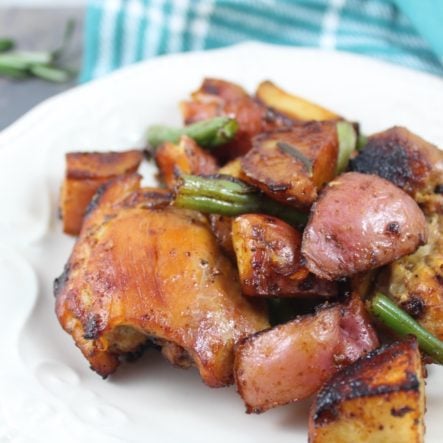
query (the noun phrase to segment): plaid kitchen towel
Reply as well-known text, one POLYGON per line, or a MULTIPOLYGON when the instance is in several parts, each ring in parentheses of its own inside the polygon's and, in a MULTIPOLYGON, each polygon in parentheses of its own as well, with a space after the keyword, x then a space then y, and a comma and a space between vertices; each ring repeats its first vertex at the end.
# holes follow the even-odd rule
POLYGON ((349 51, 376 57, 443 76, 443 4, 443 0, 231 0, 90 0, 87 8, 84 62, 81 80, 86 81, 133 62, 163 54, 222 47, 240 42, 253 40, 286 45, 316 47, 349 51))

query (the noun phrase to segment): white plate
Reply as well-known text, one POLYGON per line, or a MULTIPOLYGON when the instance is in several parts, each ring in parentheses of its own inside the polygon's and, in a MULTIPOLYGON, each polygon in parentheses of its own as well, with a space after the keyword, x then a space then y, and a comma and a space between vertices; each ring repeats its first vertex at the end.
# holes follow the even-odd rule
MULTIPOLYGON (((143 442, 147 441, 176 442, 300 442, 306 441, 307 403, 282 407, 258 416, 244 414, 244 407, 234 388, 210 389, 203 385, 195 370, 184 371, 172 368, 157 354, 149 352, 137 363, 121 367, 116 375, 105 381, 92 372, 69 336, 62 331, 53 312, 52 280, 60 273, 74 241, 61 233, 61 227, 56 218, 56 200, 63 173, 63 155, 66 151, 82 149, 122 149, 139 145, 146 126, 153 123, 180 123, 177 102, 197 87, 204 76, 214 76, 236 81, 252 91, 260 80, 270 79, 287 88, 362 123, 364 132, 368 133, 397 124, 404 125, 433 142, 443 147, 443 82, 438 78, 349 54, 247 43, 228 49, 160 58, 133 66, 47 101, 0 134, 0 311, 2 327, 0 337, 0 442, 143 442)), ((439 442, 443 433, 443 422, 440 417, 443 406, 443 368, 431 367, 428 385, 427 442, 439 442)), ((143 170, 151 181, 153 168, 149 166, 143 170)))

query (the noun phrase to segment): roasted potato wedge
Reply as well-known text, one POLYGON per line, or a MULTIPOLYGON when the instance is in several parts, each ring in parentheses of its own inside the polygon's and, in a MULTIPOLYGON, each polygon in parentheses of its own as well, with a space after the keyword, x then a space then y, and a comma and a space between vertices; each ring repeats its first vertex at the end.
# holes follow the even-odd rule
POLYGON ((425 405, 423 371, 421 359, 416 340, 412 338, 378 349, 361 358, 357 362, 338 373, 328 382, 316 396, 310 414, 309 443, 383 443, 389 442, 402 443, 416 443, 423 442, 425 405))
POLYGON ((232 225, 232 241, 236 256, 242 290, 244 294, 252 296, 333 296, 337 294, 337 284, 333 282, 322 280, 310 273, 303 263, 300 250, 301 246, 302 235, 299 231, 282 221, 274 217, 258 214, 247 214, 235 218, 232 225))
POLYGON ((293 119, 298 120, 310 121, 311 120, 321 121, 330 120, 336 120, 341 118, 339 115, 312 102, 298 96, 290 94, 269 81, 263 81, 258 87, 256 93, 256 97, 267 106, 293 119))
POLYGON ((255 137, 253 143, 253 148, 240 160, 243 173, 242 178, 246 181, 256 186, 272 198, 301 209, 308 209, 316 199, 319 190, 335 176, 338 151, 338 136, 335 122, 312 122, 296 126, 289 129, 277 130, 255 137))
POLYGON ((214 174, 218 169, 215 158, 198 146, 194 140, 186 136, 182 136, 178 144, 167 142, 158 147, 155 153, 155 160, 160 172, 161 178, 168 188, 173 188, 178 177, 182 174, 207 175, 214 174))
POLYGON ((122 152, 100 152, 70 153, 66 154, 66 171, 64 181, 62 185, 59 205, 61 217, 63 221, 63 229, 65 233, 73 235, 78 235, 81 227, 85 211, 91 199, 99 187, 104 183, 111 179, 120 175, 134 173, 138 169, 143 157, 143 153, 138 150, 131 150, 122 152))

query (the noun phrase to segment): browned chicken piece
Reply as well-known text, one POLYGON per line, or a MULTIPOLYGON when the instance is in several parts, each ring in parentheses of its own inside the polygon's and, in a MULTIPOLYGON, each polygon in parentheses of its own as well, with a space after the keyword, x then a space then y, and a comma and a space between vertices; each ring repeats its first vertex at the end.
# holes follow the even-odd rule
POLYGON ((391 262, 414 251, 427 240, 425 217, 415 201, 410 196, 390 182, 377 176, 351 172, 340 176, 328 184, 311 210, 311 216, 303 235, 302 252, 309 270, 322 278, 333 280, 373 269, 391 262))
POLYGON ((317 120, 315 121, 336 120, 341 119, 341 117, 335 113, 325 108, 303 98, 296 96, 285 91, 269 81, 264 81, 259 84, 256 93, 256 97, 267 106, 295 120, 310 121, 317 120))
POLYGON ((435 214, 427 218, 428 238, 427 244, 421 247, 413 254, 403 257, 389 265, 379 278, 379 288, 396 301, 396 303, 413 317, 425 328, 443 341, 443 215, 435 214))
POLYGON ((173 188, 176 183, 177 179, 181 174, 210 175, 215 173, 218 169, 215 158, 198 146, 194 140, 184 135, 178 144, 167 142, 163 143, 155 152, 155 161, 160 171, 161 177, 168 188, 173 188))
POLYGON ((245 90, 236 84, 222 80, 205 78, 199 90, 192 94, 191 100, 182 102, 181 109, 185 124, 190 124, 201 120, 224 115, 233 117, 237 120, 239 127, 236 137, 231 143, 224 145, 222 149, 215 150, 214 154, 223 162, 233 159, 246 153, 251 147, 251 138, 257 134, 278 127, 289 126, 293 124, 293 120, 268 108, 247 94, 245 90))
POLYGON ((233 244, 236 255, 242 290, 244 294, 251 296, 332 296, 337 295, 338 288, 336 283, 320 279, 310 272, 304 264, 301 255, 301 250, 302 233, 291 226, 275 217, 259 214, 247 214, 235 218, 232 227, 233 244))
POLYGON ((402 443, 420 443, 424 441, 424 419, 425 405, 423 369, 419 350, 415 338, 411 338, 375 350, 335 375, 322 389, 317 395, 311 409, 309 424, 309 443, 330 443, 334 442, 347 443, 385 443, 389 442, 402 443))
POLYGON ((316 392, 334 373, 344 366, 353 362, 360 357, 378 346, 378 339, 367 317, 360 299, 354 296, 348 305, 334 305, 321 308, 313 315, 306 315, 268 330, 260 332, 245 339, 237 345, 235 357, 235 375, 238 391, 246 404, 247 412, 263 412, 273 407, 304 399, 316 392))
POLYGON ((394 127, 369 137, 367 144, 350 163, 350 168, 354 171, 378 175, 390 181, 412 196, 420 205, 426 213, 443 212, 443 152, 433 145, 403 127, 394 127))
POLYGON ((60 214, 63 221, 63 229, 65 233, 73 235, 78 235, 80 231, 85 211, 91 199, 99 187, 107 181, 117 176, 124 174, 131 174, 136 172, 143 158, 142 152, 138 150, 132 150, 121 152, 100 152, 70 153, 66 154, 66 167, 65 178, 62 186, 60 198, 60 214))
POLYGON ((305 124, 282 130, 277 130, 255 137, 253 141, 253 148, 240 160, 243 173, 242 178, 260 189, 271 198, 300 209, 308 209, 316 199, 320 189, 335 176, 338 151, 338 136, 335 122, 310 122, 305 124))
POLYGON ((135 351, 149 339, 162 346, 163 354, 174 364, 187 367, 192 362, 196 365, 204 382, 213 387, 229 385, 233 378, 233 347, 238 340, 269 326, 265 313, 250 302, 242 297, 237 275, 230 261, 220 253, 205 217, 198 212, 179 209, 169 206, 170 196, 166 190, 139 188, 139 176, 124 176, 104 185, 94 199, 74 249, 62 275, 55 283, 56 312, 61 325, 74 339, 93 369, 104 377, 113 373, 120 363, 119 355, 135 351))

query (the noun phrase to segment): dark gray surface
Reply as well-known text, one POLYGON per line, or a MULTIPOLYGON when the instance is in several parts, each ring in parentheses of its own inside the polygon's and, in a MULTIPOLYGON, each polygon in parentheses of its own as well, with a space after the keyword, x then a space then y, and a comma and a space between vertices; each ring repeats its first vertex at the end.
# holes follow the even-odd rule
MULTIPOLYGON (((0 8, 0 37, 10 37, 16 40, 19 49, 28 50, 51 50, 56 48, 61 42, 66 22, 73 17, 76 22, 76 28, 66 60, 66 65, 78 69, 81 65, 82 43, 82 35, 84 19, 84 8, 59 8, 55 9, 5 8, 0 8)), ((35 79, 16 81, 0 77, 0 130, 12 123, 18 118, 37 104, 47 98, 75 86, 76 80, 60 84, 49 83, 43 80, 35 79)))

